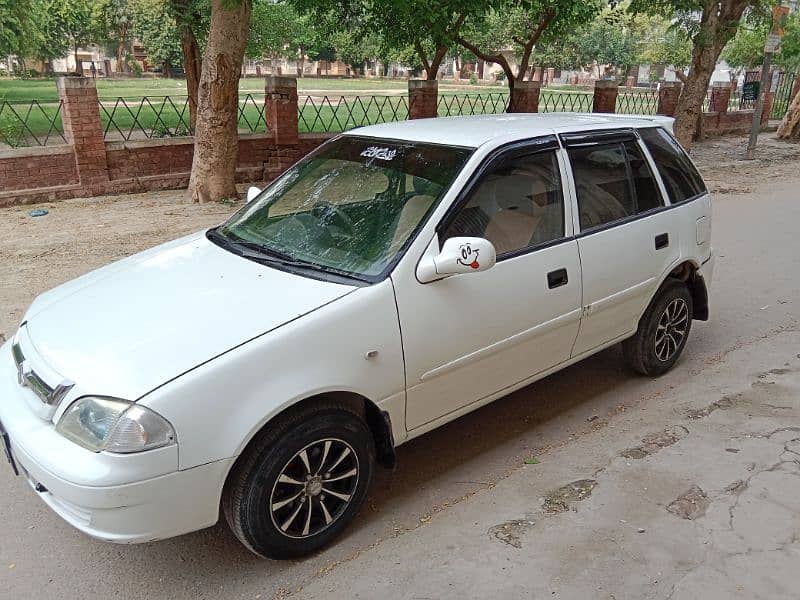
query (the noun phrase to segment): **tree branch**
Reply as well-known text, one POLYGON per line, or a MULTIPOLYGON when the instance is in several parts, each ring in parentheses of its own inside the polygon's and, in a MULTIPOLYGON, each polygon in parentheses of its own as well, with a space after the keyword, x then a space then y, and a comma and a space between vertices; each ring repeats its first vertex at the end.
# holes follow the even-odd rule
POLYGON ((465 39, 459 36, 456 41, 465 48, 484 61, 500 65, 503 69, 508 79, 510 88, 512 88, 514 83, 514 74, 506 58, 501 54, 494 55, 483 52, 476 46, 465 39))
POLYGON ((415 49, 418 55, 422 62, 424 68, 426 72, 427 78, 430 79, 430 70, 431 66, 428 60, 425 52, 419 39, 415 39, 414 43, 415 49))
POLYGON ((523 53, 518 72, 518 79, 523 80, 529 64, 530 58, 533 48, 538 41, 545 30, 552 22, 555 17, 555 11, 549 9, 543 16, 535 30, 530 35, 524 46, 523 53))

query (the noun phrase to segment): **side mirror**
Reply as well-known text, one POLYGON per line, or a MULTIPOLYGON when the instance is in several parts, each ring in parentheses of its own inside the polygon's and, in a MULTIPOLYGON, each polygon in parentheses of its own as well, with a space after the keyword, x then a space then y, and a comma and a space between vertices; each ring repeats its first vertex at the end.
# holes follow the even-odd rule
POLYGON ((246 202, 249 203, 259 195, 260 195, 262 191, 259 187, 252 186, 248 188, 246 198, 246 202))
POLYGON ((496 251, 492 243, 483 238, 455 237, 446 240, 440 252, 436 255, 425 255, 419 265, 417 273, 419 281, 426 283, 451 275, 471 273, 484 271, 494 266, 496 262, 496 251))

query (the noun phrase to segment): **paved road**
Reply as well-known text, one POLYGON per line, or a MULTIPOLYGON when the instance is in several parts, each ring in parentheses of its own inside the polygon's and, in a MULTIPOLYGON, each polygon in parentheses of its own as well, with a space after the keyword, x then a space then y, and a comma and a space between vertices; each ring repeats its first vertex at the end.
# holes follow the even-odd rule
MULTIPOLYGON (((636 491, 621 497, 610 491, 628 481, 653 481, 657 492, 637 494, 651 506, 721 467, 705 455, 714 435, 731 437, 732 432, 712 426, 721 414, 741 429, 755 409, 713 410, 697 421, 708 429, 698 441, 695 421, 686 419, 685 410, 703 410, 722 398, 746 392, 770 369, 798 369, 800 304, 800 206, 796 185, 783 185, 752 194, 718 197, 715 207, 714 241, 719 260, 712 292, 713 321, 695 326, 686 352, 675 370, 659 380, 634 377, 622 366, 618 350, 611 349, 533 385, 400 448, 397 472, 379 474, 361 518, 338 544, 305 561, 277 563, 259 560, 245 553, 223 526, 160 543, 128 547, 98 543, 71 529, 41 504, 23 482, 0 468, 0 598, 269 598, 295 592, 301 596, 472 597, 496 590, 512 595, 571 597, 666 598, 674 590, 691 599, 697 581, 715 581, 727 591, 723 566, 691 571, 688 565, 701 565, 709 545, 734 543, 698 533, 700 524, 722 520, 714 506, 729 507, 716 500, 723 485, 745 478, 748 463, 759 474, 787 440, 779 436, 760 449, 744 446, 719 456, 744 457, 738 463, 725 463, 725 476, 699 483, 712 503, 706 516, 691 520, 664 521, 664 511, 637 510, 636 491), (541 501, 554 486, 581 479, 597 481, 582 484, 584 502, 562 501, 569 509, 543 524, 541 501), (662 446, 660 436, 642 445, 643 436, 665 430, 675 443, 642 460, 613 459, 626 448, 662 446), (668 531, 670 522, 697 543, 658 544, 646 531, 668 531), (591 529, 595 514, 605 528, 623 519, 637 529, 616 534, 591 529), (536 456, 541 465, 523 465, 529 456, 536 456), (637 469, 635 476, 624 473, 628 461, 637 469), (559 551, 551 555, 543 550, 551 544, 559 551), (663 476, 670 486, 657 485, 663 476), (668 458, 678 452, 684 460, 668 458), (623 554, 627 563, 613 560, 623 554)), ((756 433, 778 421, 798 426, 798 393, 774 398, 764 390, 747 402, 790 407, 759 416, 756 433)), ((765 374, 765 386, 789 391, 799 383, 788 370, 786 375, 765 374)), ((755 585, 774 585, 767 564, 753 560, 763 570, 752 574, 755 585)), ((800 508, 787 501, 785 528, 798 527, 800 508)), ((782 542, 781 551, 798 564, 797 537, 782 542)), ((764 496, 775 483, 764 479, 751 486, 764 496)), ((746 535, 772 535, 774 524, 746 535)), ((733 586, 733 596, 754 588, 733 586)), ((792 570, 773 560, 788 578, 792 570)), ((743 493, 744 505, 754 501, 743 493)))

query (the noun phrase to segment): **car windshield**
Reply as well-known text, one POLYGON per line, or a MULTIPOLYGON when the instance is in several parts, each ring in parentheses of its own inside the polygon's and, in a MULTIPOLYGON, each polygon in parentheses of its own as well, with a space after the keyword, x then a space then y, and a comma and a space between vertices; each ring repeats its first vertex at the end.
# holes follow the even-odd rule
POLYGON ((291 168, 271 185, 255 200, 245 206, 214 232, 235 247, 246 247, 251 258, 255 252, 292 265, 373 280, 382 275, 439 201, 470 155, 471 150, 438 145, 344 136, 328 143, 291 168))

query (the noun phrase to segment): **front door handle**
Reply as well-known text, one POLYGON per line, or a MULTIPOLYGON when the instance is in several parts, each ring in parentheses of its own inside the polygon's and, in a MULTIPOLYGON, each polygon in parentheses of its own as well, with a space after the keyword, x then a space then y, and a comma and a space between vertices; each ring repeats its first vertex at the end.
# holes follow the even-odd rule
POLYGON ((566 268, 562 268, 551 272, 550 271, 547 275, 548 288, 551 289, 565 285, 568 283, 568 274, 566 268))
POLYGON ((655 236, 655 249, 658 250, 665 248, 669 246, 669 233, 663 233, 655 236))

